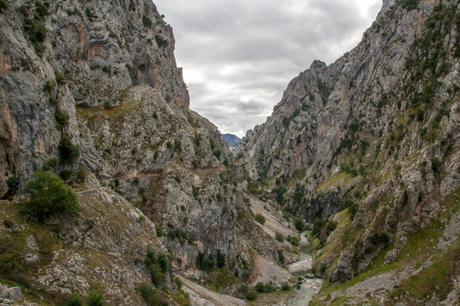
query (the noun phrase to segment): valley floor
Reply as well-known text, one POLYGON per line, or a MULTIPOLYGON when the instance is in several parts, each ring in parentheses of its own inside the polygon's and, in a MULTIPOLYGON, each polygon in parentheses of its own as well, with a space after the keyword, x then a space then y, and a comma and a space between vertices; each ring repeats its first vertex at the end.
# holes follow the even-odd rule
POLYGON ((196 283, 181 276, 179 276, 185 288, 183 289, 189 294, 192 305, 203 306, 251 305, 258 306, 266 305, 281 306, 303 306, 308 305, 321 288, 322 280, 314 277, 311 273, 312 265, 312 257, 309 251, 308 240, 297 231, 292 223, 284 219, 281 212, 268 203, 252 195, 249 198, 251 205, 251 209, 254 215, 260 215, 264 216, 265 220, 264 224, 256 223, 263 231, 273 238, 278 234, 284 237, 293 236, 302 236, 299 248, 293 248, 287 241, 281 242, 285 250, 289 250, 285 255, 288 259, 289 264, 283 267, 257 254, 253 254, 254 268, 251 275, 251 284, 275 282, 279 284, 284 283, 289 283, 294 284, 291 289, 285 291, 279 290, 269 293, 258 294, 257 299, 253 301, 247 301, 235 298, 228 295, 218 293, 196 283))

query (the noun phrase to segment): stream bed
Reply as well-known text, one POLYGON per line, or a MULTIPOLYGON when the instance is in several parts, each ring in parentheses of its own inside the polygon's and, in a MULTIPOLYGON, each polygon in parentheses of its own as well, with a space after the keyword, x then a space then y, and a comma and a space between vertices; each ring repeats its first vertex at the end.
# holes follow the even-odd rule
POLYGON ((278 306, 306 306, 310 303, 313 298, 319 291, 321 287, 322 283, 322 279, 316 278, 311 274, 312 262, 312 258, 310 254, 306 253, 302 256, 303 259, 297 262, 293 263, 288 266, 288 269, 290 273, 303 279, 299 287, 293 291, 289 296, 284 297, 282 301, 277 302, 275 305, 278 306))

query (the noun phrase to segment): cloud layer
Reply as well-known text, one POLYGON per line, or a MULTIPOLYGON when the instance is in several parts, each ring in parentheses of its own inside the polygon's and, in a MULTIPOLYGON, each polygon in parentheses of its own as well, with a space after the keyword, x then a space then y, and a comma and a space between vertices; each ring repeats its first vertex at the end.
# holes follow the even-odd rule
POLYGON ((365 29, 370 26, 381 6, 381 0, 198 0, 155 0, 159 10, 173 27, 176 39, 176 57, 179 65, 184 68, 184 77, 190 91, 191 99, 191 108, 215 123, 222 132, 228 132, 243 136, 247 130, 265 121, 271 113, 273 106, 278 103, 289 81, 302 71, 308 68, 314 59, 319 59, 328 63, 332 62, 359 42, 365 29))

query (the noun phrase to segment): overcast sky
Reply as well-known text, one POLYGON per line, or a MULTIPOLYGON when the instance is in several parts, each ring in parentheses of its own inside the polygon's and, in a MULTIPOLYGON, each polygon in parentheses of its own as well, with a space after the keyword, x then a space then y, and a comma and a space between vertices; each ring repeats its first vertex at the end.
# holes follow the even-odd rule
POLYGON ((154 0, 161 14, 166 15, 166 21, 173 27, 176 40, 176 58, 179 66, 184 67, 184 77, 191 95, 191 108, 216 124, 222 132, 227 132, 243 136, 247 130, 265 121, 281 98, 283 92, 290 80, 309 67, 313 59, 319 59, 329 64, 356 45, 360 40, 365 29, 369 27, 375 18, 381 6, 382 0, 154 0))

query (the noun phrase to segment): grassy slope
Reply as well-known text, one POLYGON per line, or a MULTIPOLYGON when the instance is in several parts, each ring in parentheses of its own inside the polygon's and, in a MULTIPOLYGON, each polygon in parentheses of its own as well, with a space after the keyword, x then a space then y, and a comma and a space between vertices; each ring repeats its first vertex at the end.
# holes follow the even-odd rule
MULTIPOLYGON (((417 303, 417 301, 425 300, 432 297, 434 293, 443 300, 451 290, 453 285, 453 278, 460 268, 458 260, 460 257, 460 238, 445 251, 441 251, 436 248, 439 240, 442 236, 446 225, 452 216, 456 213, 460 211, 460 188, 445 200, 442 206, 444 208, 441 214, 427 227, 409 236, 406 244, 397 259, 393 262, 389 264, 384 264, 385 252, 381 253, 367 270, 354 278, 342 284, 325 284, 316 298, 312 305, 322 305, 321 299, 326 297, 334 292, 339 294, 345 290, 365 281, 374 276, 389 272, 400 272, 409 266, 418 268, 429 260, 432 264, 411 277, 403 281, 400 286, 396 291, 389 293, 390 300, 396 301, 401 299, 407 302, 417 303)), ((330 302, 336 303, 345 300, 346 296, 330 302)))

